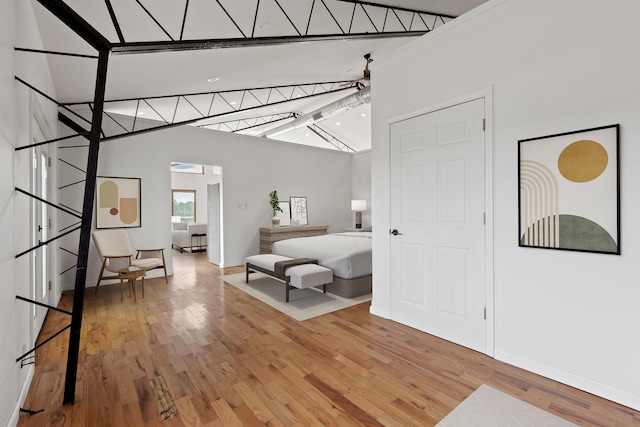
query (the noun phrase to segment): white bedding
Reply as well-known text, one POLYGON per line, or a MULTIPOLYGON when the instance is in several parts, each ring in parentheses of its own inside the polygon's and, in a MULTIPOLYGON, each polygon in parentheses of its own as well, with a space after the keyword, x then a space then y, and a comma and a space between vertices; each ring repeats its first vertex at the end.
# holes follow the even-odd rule
POLYGON ((316 259, 319 265, 332 269, 335 276, 345 279, 352 279, 372 274, 372 232, 349 232, 347 233, 336 233, 318 236, 288 239, 274 242, 272 248, 272 253, 293 258, 309 258, 316 259))

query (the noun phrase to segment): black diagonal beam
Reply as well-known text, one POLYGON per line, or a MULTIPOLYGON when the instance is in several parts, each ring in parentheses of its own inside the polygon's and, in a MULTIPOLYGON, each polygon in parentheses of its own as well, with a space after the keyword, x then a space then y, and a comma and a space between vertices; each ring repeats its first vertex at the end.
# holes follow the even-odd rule
POLYGON ((27 357, 30 354, 34 352, 39 348, 43 346, 49 342, 68 329, 71 325, 72 324, 70 324, 65 327, 36 346, 18 358, 17 357, 16 362, 20 361, 27 357))
POLYGON ((15 258, 18 258, 41 247, 45 246, 52 242, 65 236, 79 229, 80 229, 80 227, 76 227, 76 228, 69 230, 66 232, 48 240, 44 242, 40 242, 35 246, 16 255, 15 258))
POLYGON ((77 13, 61 0, 37 0, 41 5, 47 9, 61 21, 64 23, 79 36, 85 40, 90 45, 99 51, 109 51, 111 47, 109 40, 107 39, 94 28, 77 13))
POLYGON ((355 152, 355 150, 330 133, 326 130, 316 124, 312 124, 306 127, 313 132, 319 137, 328 143, 334 146, 341 151, 351 152, 355 152))
POLYGON ((72 313, 71 328, 70 333, 63 403, 74 403, 79 354, 84 297, 85 290, 94 198, 95 193, 100 139, 107 76, 109 49, 101 49, 99 53, 94 98, 94 106, 89 139, 89 148, 82 215, 82 220, 80 230, 80 236, 72 313))
POLYGON ((131 54, 164 52, 217 49, 268 46, 282 44, 355 40, 407 37, 417 37, 425 34, 429 31, 403 31, 401 32, 363 33, 341 34, 327 34, 315 35, 266 37, 244 38, 203 39, 193 40, 163 41, 117 43, 112 44, 112 54, 131 54))
POLYGON ((79 54, 64 52, 44 50, 24 48, 15 47, 14 49, 15 51, 35 53, 50 54, 55 55, 75 57, 82 58, 97 59, 98 57, 94 55, 79 54))
POLYGON ((73 216, 77 218, 81 218, 80 216, 75 213, 68 210, 62 207, 52 203, 46 200, 28 192, 17 187, 14 189, 19 192, 35 199, 41 202, 68 214, 73 216))

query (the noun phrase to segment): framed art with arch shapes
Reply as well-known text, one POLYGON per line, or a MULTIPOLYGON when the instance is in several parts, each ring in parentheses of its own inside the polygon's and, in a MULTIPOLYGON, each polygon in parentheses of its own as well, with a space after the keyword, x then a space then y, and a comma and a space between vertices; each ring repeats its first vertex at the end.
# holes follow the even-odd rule
POLYGON ((141 227, 141 178, 134 178, 97 177, 96 186, 96 229, 119 228, 128 228, 141 227))
POLYGON ((518 145, 519 211, 519 246, 620 255, 619 153, 619 124, 534 138, 520 140, 518 145))

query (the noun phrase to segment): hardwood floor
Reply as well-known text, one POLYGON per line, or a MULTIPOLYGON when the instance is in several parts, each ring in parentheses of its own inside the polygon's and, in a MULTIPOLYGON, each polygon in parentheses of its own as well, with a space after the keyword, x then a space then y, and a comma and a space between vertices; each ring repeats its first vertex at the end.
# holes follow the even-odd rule
MULTIPOLYGON (((486 356, 404 326, 369 314, 369 302, 299 323, 220 280, 220 270, 206 261, 206 253, 173 257, 175 274, 166 285, 163 278, 145 281, 145 298, 120 300, 119 285, 101 286, 96 296, 91 288, 86 291, 75 405, 62 405, 68 335, 66 331, 41 349, 36 365, 36 371, 24 408, 45 410, 33 416, 21 415, 21 426, 250 426, 257 425, 280 426, 413 426, 433 426, 478 387, 485 383, 582 426, 640 426, 639 412, 494 360, 486 356)), ((45 339, 70 322, 68 316, 50 311, 41 334, 45 339)), ((72 294, 64 294, 60 307, 71 310, 72 294)), ((244 271, 240 267, 226 270, 226 274, 244 271)))

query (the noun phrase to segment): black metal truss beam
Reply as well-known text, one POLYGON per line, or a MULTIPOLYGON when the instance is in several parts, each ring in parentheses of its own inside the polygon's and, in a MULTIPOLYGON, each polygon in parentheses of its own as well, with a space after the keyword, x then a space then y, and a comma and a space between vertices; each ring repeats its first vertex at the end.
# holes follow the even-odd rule
POLYGON ((237 119, 233 120, 223 121, 207 124, 198 125, 198 127, 214 130, 229 132, 235 133, 269 124, 296 117, 295 113, 277 113, 269 115, 237 119))
POLYGON ((90 45, 99 51, 109 51, 111 46, 110 42, 100 33, 71 8, 61 0, 37 0, 41 5, 47 9, 62 22, 68 26, 73 31, 90 45))
POLYGON ((318 136, 324 140, 337 148, 338 150, 348 152, 355 152, 355 150, 343 142, 338 138, 316 124, 312 124, 306 127, 313 132, 318 136))
POLYGON ((236 38, 210 39, 142 42, 114 43, 112 49, 112 54, 136 54, 145 53, 219 49, 269 46, 282 44, 339 41, 407 37, 417 37, 426 34, 426 30, 411 31, 376 33, 330 34, 303 36, 294 35, 290 36, 268 37, 236 38))
POLYGON ((74 403, 77 377, 83 309, 92 221, 94 200, 96 187, 99 147, 107 77, 109 49, 100 49, 94 94, 94 105, 89 138, 89 149, 87 163, 87 168, 79 243, 77 268, 75 282, 71 325, 64 390, 63 403, 74 403))
MULTIPOLYGON (((287 85, 271 86, 242 89, 235 89, 219 91, 201 92, 197 92, 180 94, 160 95, 147 97, 133 98, 125 98, 105 100, 105 104, 136 101, 143 101, 183 97, 191 97, 205 95, 218 95, 222 96, 230 94, 244 92, 248 93, 267 90, 276 91, 282 91, 288 88, 298 89, 304 92, 308 95, 321 94, 336 92, 352 88, 343 86, 351 81, 329 81, 327 82, 319 82, 303 83, 287 85), (313 88, 308 92, 309 87, 313 88)), ((77 102, 63 103, 58 105, 68 108, 79 105, 91 105, 91 101, 81 101, 77 102)), ((299 98, 283 94, 282 96, 287 98, 288 101, 299 98)), ((78 114, 70 110, 74 114, 78 114)), ((81 118, 85 121, 89 120, 81 118)))
MULTIPOLYGON (((456 16, 438 13, 430 11, 420 11, 413 9, 405 8, 397 6, 390 8, 391 9, 399 11, 403 11, 407 12, 418 13, 440 17, 448 19, 455 19, 456 16)), ((365 6, 378 7, 385 7, 385 6, 375 3, 357 0, 335 0, 344 3, 351 3, 365 6)))
POLYGON ((212 18, 226 21, 230 28, 235 28, 235 34, 217 39, 185 39, 184 35, 190 14, 195 13, 187 0, 180 24, 180 34, 171 34, 154 14, 145 7, 140 0, 135 0, 142 12, 149 17, 155 27, 167 37, 163 40, 146 40, 135 42, 126 42, 116 15, 108 0, 105 1, 119 40, 111 44, 111 53, 122 54, 229 48, 270 45, 288 43, 390 37, 404 37, 419 36, 434 29, 439 24, 443 24, 456 17, 449 15, 400 7, 395 7, 363 1, 343 0, 313 0, 304 20, 299 15, 297 20, 293 18, 292 7, 300 8, 299 4, 285 4, 278 0, 273 0, 278 8, 284 23, 281 36, 256 36, 256 29, 260 28, 262 8, 258 0, 255 10, 245 9, 233 12, 223 6, 219 0, 215 0, 221 12, 212 18), (350 11, 345 10, 344 2, 353 6, 350 11), (251 24, 250 32, 248 24, 244 26, 239 23, 251 24))
POLYGON ((89 139, 89 132, 70 118, 62 113, 63 112, 58 112, 58 120, 65 125, 74 131, 79 135, 83 136, 87 139, 89 139))
MULTIPOLYGON (((256 88, 250 89, 162 96, 105 101, 105 106, 110 105, 114 108, 120 103, 135 103, 135 107, 131 112, 130 116, 125 115, 126 119, 118 121, 116 117, 108 113, 103 114, 118 125, 124 132, 105 136, 100 141, 108 141, 125 137, 194 123, 204 120, 218 118, 280 104, 296 100, 301 100, 353 89, 342 84, 345 82, 324 82, 295 85, 256 88), (165 123, 159 125, 136 130, 137 114, 142 105, 155 116, 158 123, 165 123), (163 114, 153 107, 154 101, 158 100, 172 100, 174 106, 163 114), (182 120, 175 121, 179 108, 181 108, 180 117, 189 117, 182 120), (193 104, 199 99, 198 105, 205 105, 206 110, 193 104), (133 116, 133 125, 128 125, 133 116)), ((86 105, 93 110, 93 103, 82 103, 64 104, 68 107, 86 105)), ((73 129, 79 132, 82 128, 77 125, 73 129)))

